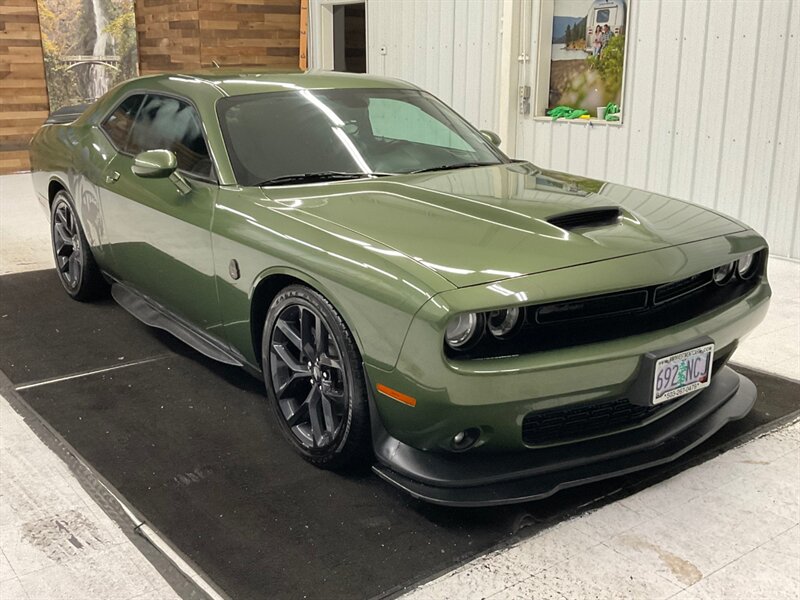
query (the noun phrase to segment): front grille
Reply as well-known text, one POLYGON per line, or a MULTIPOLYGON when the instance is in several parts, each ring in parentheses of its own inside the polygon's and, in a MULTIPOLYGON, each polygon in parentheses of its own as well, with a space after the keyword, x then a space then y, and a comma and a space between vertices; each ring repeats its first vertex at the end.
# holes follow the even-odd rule
MULTIPOLYGON (((634 405, 627 398, 581 404, 532 412, 524 417, 522 425, 522 438, 525 445, 538 446, 567 443, 610 434, 639 425, 645 421, 661 413, 666 413, 686 396, 680 396, 674 400, 653 406, 634 405)), ((719 372, 733 353, 734 348, 730 346, 723 349, 718 349, 712 366, 712 380, 715 373, 719 372)))
POLYGON ((662 285, 657 287, 654 292, 653 304, 658 305, 675 300, 687 294, 692 293, 713 282, 713 271, 706 271, 682 280, 662 285))
POLYGON ((641 288, 582 298, 577 298, 524 307, 524 323, 512 337, 497 339, 486 333, 477 345, 461 350, 454 350, 445 343, 444 351, 448 357, 460 360, 520 355, 618 339, 671 327, 698 317, 736 300, 757 286, 764 268, 766 252, 762 251, 757 256, 758 265, 756 275, 744 281, 737 278, 722 286, 713 283, 713 271, 708 270, 677 281, 641 288))
POLYGON ((709 270, 684 279, 653 287, 617 293, 608 294, 530 307, 529 311, 533 313, 535 322, 541 324, 608 316, 646 309, 650 306, 657 306, 670 302, 697 291, 713 281, 713 271, 709 270))
POLYGON ((671 405, 674 401, 654 406, 643 406, 632 404, 625 398, 606 402, 581 405, 565 408, 547 410, 530 413, 524 417, 522 427, 523 442, 528 445, 545 445, 568 442, 607 434, 637 425, 671 405))
POLYGON ((631 311, 646 308, 647 304, 648 294, 646 290, 633 291, 544 305, 536 307, 534 313, 534 318, 537 323, 543 324, 569 320, 582 319, 631 311))

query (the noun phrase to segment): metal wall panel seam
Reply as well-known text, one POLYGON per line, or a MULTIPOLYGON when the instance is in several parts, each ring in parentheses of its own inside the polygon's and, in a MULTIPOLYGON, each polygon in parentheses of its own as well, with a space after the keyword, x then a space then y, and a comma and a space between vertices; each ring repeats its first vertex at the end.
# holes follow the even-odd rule
MULTIPOLYGON (((768 239, 770 227, 770 220, 771 204, 769 200, 772 196, 776 166, 775 159, 778 147, 779 129, 782 121, 776 117, 773 139, 773 149, 770 161, 770 175, 767 196, 766 210, 763 235, 768 239)), ((791 11, 786 21, 786 29, 784 37, 784 47, 783 58, 784 74, 787 64, 788 54, 792 17, 791 19, 791 11)), ((781 115, 783 107, 785 76, 781 78, 778 97, 779 99, 776 115, 781 115)), ((795 235, 798 223, 796 217, 794 221, 795 235)), ((791 255, 791 247, 787 253, 787 255, 791 255)), ((796 197, 795 206, 798 202, 796 197)))
MULTIPOLYGON (((758 79, 756 75, 760 56, 761 45, 756 39, 756 46, 754 54, 753 65, 752 69, 754 74, 753 83, 750 90, 749 103, 750 113, 747 120, 747 127, 744 144, 745 154, 741 177, 739 188, 739 199, 736 214, 741 215, 743 211, 744 195, 744 189, 747 170, 746 167, 749 163, 750 144, 753 116, 756 85, 758 79)), ((759 0, 758 16, 756 28, 757 35, 760 35, 763 16, 763 4, 764 0, 759 0)))
MULTIPOLYGON (((631 144, 631 129, 633 125, 633 116, 635 113, 632 109, 633 103, 622 98, 623 116, 623 123, 627 124, 625 135, 626 136, 625 167, 623 173, 623 181, 628 181, 629 171, 629 164, 628 157, 630 156, 631 144)), ((628 16, 629 24, 633 23, 633 27, 629 27, 630 31, 629 35, 631 39, 636 40, 639 34, 641 9, 640 6, 628 16)), ((637 52, 633 51, 625 57, 629 59, 631 64, 625 66, 625 77, 633 82, 633 74, 638 65, 637 52)), ((626 88, 630 95, 629 100, 636 96, 636 87, 635 84, 626 88)))
MULTIPOLYGON (((689 198, 693 196, 695 186, 697 171, 697 159, 699 147, 701 114, 700 106, 698 106, 696 112, 696 117, 694 131, 694 150, 693 155, 695 158, 695 163, 691 170, 691 175, 690 184, 688 188, 689 198)), ((698 92, 699 97, 698 100, 702 100, 702 94, 705 84, 705 74, 707 61, 708 45, 708 31, 703 40, 702 62, 698 92)), ((710 18, 711 1, 706 1, 706 7, 705 22, 708 23, 710 18)))
POLYGON ((673 179, 672 174, 675 142, 677 135, 676 131, 679 93, 682 76, 682 64, 684 41, 684 35, 686 15, 686 0, 682 0, 681 5, 681 22, 678 40, 677 73, 673 106, 671 131, 672 135, 668 154, 667 169, 667 188, 666 192, 669 196, 671 193, 673 179))
MULTIPOLYGON (((652 140, 654 136, 654 130, 656 122, 652 103, 656 93, 656 85, 658 80, 659 62, 658 58, 659 56, 660 36, 655 34, 654 62, 650 96, 651 102, 651 113, 649 121, 649 131, 648 136, 650 141, 645 145, 647 146, 645 164, 646 173, 645 174, 645 188, 650 189, 650 181, 652 172, 650 163, 652 154, 652 140)), ((658 21, 661 23, 665 2, 662 0, 659 6, 659 17, 658 21)))
POLYGON ((727 62, 723 99, 724 98, 723 104, 726 109, 722 111, 722 121, 719 134, 719 148, 717 152, 716 173, 714 180, 715 184, 715 191, 712 205, 714 209, 718 208, 719 201, 720 181, 725 130, 728 114, 727 108, 729 100, 730 88, 731 68, 734 61, 729 58, 733 56, 733 43, 736 26, 736 22, 738 3, 734 1, 731 22, 731 29, 729 34, 728 49, 727 55, 729 59, 727 62))

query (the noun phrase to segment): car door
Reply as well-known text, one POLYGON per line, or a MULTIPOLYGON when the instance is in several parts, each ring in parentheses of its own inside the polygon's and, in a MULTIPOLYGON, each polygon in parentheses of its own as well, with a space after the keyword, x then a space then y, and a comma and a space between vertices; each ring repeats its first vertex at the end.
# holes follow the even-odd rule
POLYGON ((163 94, 147 93, 138 104, 135 118, 129 131, 115 132, 118 122, 113 111, 102 127, 117 149, 106 170, 101 196, 104 218, 112 255, 112 272, 114 276, 184 320, 208 333, 215 334, 221 320, 214 276, 210 228, 218 187, 199 116, 193 105, 187 100, 163 94), (183 188, 172 178, 142 178, 131 172, 136 153, 156 149, 168 149, 176 155, 178 167, 176 172, 187 185, 183 188))

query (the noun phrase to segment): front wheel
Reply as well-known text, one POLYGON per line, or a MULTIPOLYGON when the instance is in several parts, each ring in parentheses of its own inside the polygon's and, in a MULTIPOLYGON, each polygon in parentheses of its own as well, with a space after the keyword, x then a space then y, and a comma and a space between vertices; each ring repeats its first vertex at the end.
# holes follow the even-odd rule
POLYGON ((52 247, 58 276, 66 292, 74 299, 80 301, 89 301, 100 297, 107 290, 107 285, 95 261, 77 215, 72 199, 66 191, 62 190, 55 195, 51 207, 51 233, 52 247))
POLYGON ((351 468, 363 464, 371 457, 369 413, 361 359, 349 329, 333 306, 316 291, 302 285, 292 285, 281 291, 271 304, 267 315, 262 341, 263 371, 268 395, 284 435, 304 458, 317 466, 333 469, 351 468))

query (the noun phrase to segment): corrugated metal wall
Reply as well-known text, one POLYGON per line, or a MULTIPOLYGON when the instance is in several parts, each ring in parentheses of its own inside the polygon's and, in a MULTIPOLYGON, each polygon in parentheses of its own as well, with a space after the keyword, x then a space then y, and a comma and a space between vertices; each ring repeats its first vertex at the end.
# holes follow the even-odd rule
POLYGON ((367 0, 368 49, 368 68, 371 73, 400 78, 414 83, 436 95, 480 128, 494 128, 497 122, 497 95, 501 2, 493 0, 367 0))
MULTIPOLYGON (((559 123, 518 116, 515 155, 545 167, 603 179, 687 199, 740 218, 768 237, 773 255, 800 257, 800 0, 629 0, 631 10, 622 127, 559 123)), ((406 79, 434 92, 480 128, 500 130, 498 98, 502 2, 495 0, 368 0, 369 71, 406 79)), ((539 1, 530 2, 530 48, 529 81, 535 85, 539 1)))

